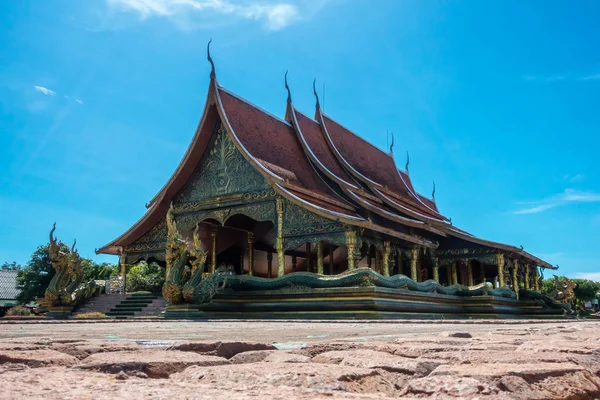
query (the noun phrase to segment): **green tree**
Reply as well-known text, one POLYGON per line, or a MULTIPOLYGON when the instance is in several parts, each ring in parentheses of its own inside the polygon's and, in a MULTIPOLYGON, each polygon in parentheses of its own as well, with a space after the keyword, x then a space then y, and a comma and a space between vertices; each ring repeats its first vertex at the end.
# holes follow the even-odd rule
POLYGON ((576 300, 579 306, 582 306, 585 302, 594 300, 600 290, 600 283, 595 282, 590 280, 580 279, 575 279, 573 280, 577 285, 574 289, 576 300))
POLYGON ((118 267, 116 264, 104 263, 99 263, 93 262, 88 259, 82 260, 83 264, 83 274, 84 272, 83 282, 88 282, 92 280, 107 280, 113 276, 118 275, 118 267))
MULTIPOLYGON (((36 251, 32 254, 31 258, 23 269, 19 270, 17 277, 17 286, 20 291, 17 300, 22 304, 26 304, 38 298, 43 296, 48 285, 55 274, 49 256, 49 244, 38 247, 36 251)), ((68 246, 61 242, 57 243, 62 251, 68 251, 68 246)))
POLYGON ((153 262, 149 264, 144 261, 142 261, 130 268, 126 278, 126 292, 147 291, 154 293, 160 293, 165 280, 165 269, 153 262))
POLYGON ((23 267, 14 261, 11 263, 6 262, 0 266, 0 270, 11 270, 11 271, 23 269, 21 268, 23 267))

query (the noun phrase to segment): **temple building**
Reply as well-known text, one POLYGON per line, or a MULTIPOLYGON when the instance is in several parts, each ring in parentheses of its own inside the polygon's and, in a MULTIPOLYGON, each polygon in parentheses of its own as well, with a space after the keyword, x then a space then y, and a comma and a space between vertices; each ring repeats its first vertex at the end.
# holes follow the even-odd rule
MULTIPOLYGON (((207 255, 205 276, 225 266, 233 276, 247 276, 276 280, 287 275, 302 272, 328 277, 368 268, 382 277, 403 276, 417 283, 433 280, 443 287, 480 287, 513 290, 512 298, 498 298, 485 292, 486 303, 494 313, 503 307, 517 307, 519 291, 539 292, 540 270, 557 268, 518 247, 482 239, 457 228, 435 203, 435 188, 431 197, 418 193, 412 184, 407 162, 405 169, 398 168, 391 151, 382 151, 345 127, 332 116, 324 114, 313 86, 316 102, 314 112, 304 113, 295 108, 286 78, 287 100, 284 119, 275 116, 221 86, 209 55, 212 70, 204 111, 186 153, 172 176, 148 204, 146 214, 123 234, 99 249, 98 253, 120 255, 123 275, 128 266, 141 260, 154 261, 167 267, 168 215, 170 211, 183 239, 191 243, 194 229, 207 255)), ((379 288, 371 298, 381 310, 381 298, 392 303, 403 290, 379 288)), ((452 295, 442 295, 416 292, 421 296, 437 296, 451 313, 458 313, 452 295)), ((214 308, 220 297, 229 298, 228 312, 239 313, 235 302, 236 290, 215 297, 214 308)), ((277 295, 279 304, 287 300, 280 290, 277 295)), ((297 297, 301 289, 291 292, 297 297)))

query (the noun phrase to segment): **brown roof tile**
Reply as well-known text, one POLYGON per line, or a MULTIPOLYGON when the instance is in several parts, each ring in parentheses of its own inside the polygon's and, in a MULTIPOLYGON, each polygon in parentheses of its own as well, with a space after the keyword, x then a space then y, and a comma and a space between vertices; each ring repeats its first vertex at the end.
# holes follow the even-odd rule
MULTIPOLYGON (((291 125, 286 122, 275 117, 225 90, 220 89, 221 101, 231 127, 243 145, 253 157, 292 173, 298 179, 295 183, 305 188, 316 192, 323 196, 336 197, 316 173, 306 156, 291 125)), ((276 173, 276 168, 270 170, 276 173)))
POLYGON ((294 109, 296 113, 296 118, 302 134, 308 145, 308 146, 315 156, 328 170, 339 178, 348 183, 353 184, 353 180, 343 168, 332 152, 324 137, 320 126, 317 122, 294 109))

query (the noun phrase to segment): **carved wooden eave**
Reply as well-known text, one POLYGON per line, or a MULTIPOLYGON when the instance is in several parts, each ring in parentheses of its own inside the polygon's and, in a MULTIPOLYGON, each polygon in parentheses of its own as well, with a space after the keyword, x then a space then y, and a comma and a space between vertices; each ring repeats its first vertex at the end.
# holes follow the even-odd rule
POLYGON ((440 227, 445 226, 451 226, 446 222, 436 218, 431 217, 406 206, 397 201, 391 197, 393 195, 389 194, 389 195, 384 193, 385 189, 381 190, 373 188, 374 192, 388 205, 395 209, 408 215, 414 218, 418 219, 434 226, 440 227))
POLYGON ((276 183, 275 190, 288 200, 293 203, 314 213, 320 216, 361 228, 365 228, 397 238, 413 244, 433 249, 437 248, 437 244, 431 242, 416 236, 405 234, 376 224, 359 216, 355 216, 347 214, 339 213, 328 210, 311 203, 288 191, 276 183))
POLYGON ((497 249, 513 257, 520 257, 527 261, 541 267, 554 270, 558 270, 558 267, 552 265, 529 253, 517 247, 497 242, 487 240, 479 238, 467 233, 459 231, 453 228, 451 228, 446 231, 450 235, 470 242, 497 249))
MULTIPOLYGON (((324 136, 333 153, 346 170, 350 172, 352 176, 361 181, 374 193, 378 195, 377 190, 389 191, 384 185, 366 176, 356 168, 341 154, 328 130, 326 119, 333 120, 325 115, 318 105, 315 114, 315 118, 321 127, 324 136)), ((412 199, 415 196, 405 182, 398 170, 392 156, 386 155, 391 160, 395 174, 397 174, 406 191, 412 197, 405 199, 407 205, 398 210, 402 212, 410 211, 409 216, 423 220, 421 216, 422 215, 430 220, 438 220, 442 222, 446 219, 437 212, 433 211, 419 200, 412 199), (431 217, 424 214, 426 212, 432 213, 431 217), (416 211, 420 208, 424 209, 420 211, 416 211)), ((359 137, 341 125, 340 126, 346 131, 355 136, 359 137)), ((393 205, 393 208, 399 209, 393 205)))
MULTIPOLYGON (((392 221, 405 225, 419 228, 444 236, 446 235, 441 231, 431 227, 420 221, 415 220, 403 217, 373 205, 360 197, 367 196, 369 200, 381 203, 381 200, 375 196, 369 195, 357 185, 344 179, 333 172, 322 162, 311 148, 298 121, 298 110, 294 107, 290 97, 287 103, 286 118, 292 125, 306 155, 319 169, 319 170, 334 182, 353 200, 360 206, 381 216, 392 221)), ((312 120, 316 126, 320 129, 318 122, 312 120)), ((331 152, 331 148, 327 144, 327 149, 331 152)), ((310 118, 301 115, 308 120, 310 118)))

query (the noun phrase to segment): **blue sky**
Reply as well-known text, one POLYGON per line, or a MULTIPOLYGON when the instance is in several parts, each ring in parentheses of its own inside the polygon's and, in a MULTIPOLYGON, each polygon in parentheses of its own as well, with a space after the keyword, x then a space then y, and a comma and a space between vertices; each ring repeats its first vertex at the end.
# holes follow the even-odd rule
POLYGON ((597 255, 600 224, 600 168, 598 151, 600 144, 600 37, 599 2, 515 1, 189 0, 0 1, 0 261, 25 262, 37 245, 45 243, 53 221, 58 223, 57 237, 69 243, 76 236, 82 255, 100 260, 117 259, 94 255, 94 249, 115 238, 144 214, 144 206, 171 175, 185 151, 201 115, 209 78, 204 46, 210 37, 220 84, 279 116, 285 113, 284 73, 287 68, 295 106, 312 116, 314 109, 311 82, 316 77, 326 113, 377 145, 387 149, 386 130, 396 133, 395 153, 398 165, 404 165, 406 150, 411 154, 410 173, 417 190, 429 195, 435 179, 438 206, 458 226, 481 237, 518 245, 560 267, 564 275, 600 277, 600 263, 597 255))

